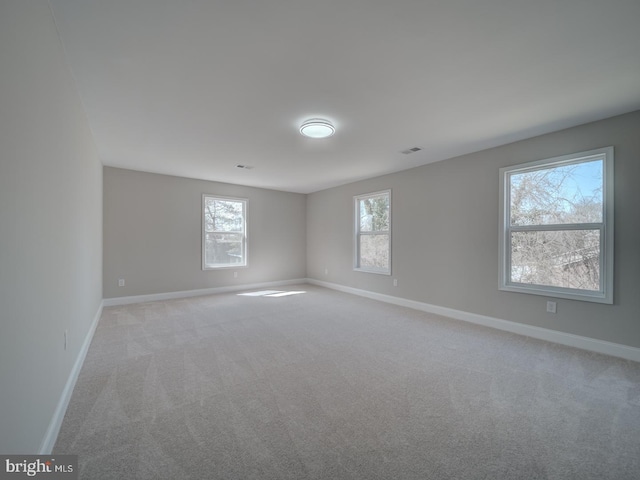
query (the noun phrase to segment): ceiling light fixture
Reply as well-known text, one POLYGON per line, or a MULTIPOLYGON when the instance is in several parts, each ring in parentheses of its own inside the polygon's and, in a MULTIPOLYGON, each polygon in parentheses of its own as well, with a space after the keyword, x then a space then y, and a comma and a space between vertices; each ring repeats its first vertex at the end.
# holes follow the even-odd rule
POLYGON ((300 133, 306 137, 315 138, 324 138, 332 136, 335 132, 335 128, 328 120, 320 119, 311 119, 304 122, 300 127, 300 133))

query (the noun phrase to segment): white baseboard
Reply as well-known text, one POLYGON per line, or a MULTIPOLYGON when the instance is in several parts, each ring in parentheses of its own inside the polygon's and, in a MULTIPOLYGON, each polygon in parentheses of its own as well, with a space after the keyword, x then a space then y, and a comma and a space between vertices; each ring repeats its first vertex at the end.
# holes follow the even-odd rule
POLYGON ((70 399, 93 337, 103 310, 103 302, 101 301, 80 349, 66 383, 55 411, 39 449, 38 454, 43 455, 47 455, 51 454, 61 427, 70 399))
POLYGON ((267 288, 307 283, 306 278, 288 280, 250 284, 238 285, 192 290, 142 295, 104 299, 104 306, 114 306, 149 302, 208 295, 224 293, 261 288, 267 288))
POLYGON ((308 278, 308 283, 389 303, 468 322, 551 342, 574 347, 638 362, 640 362, 640 348, 633 347, 591 338, 505 320, 453 309, 359 289, 342 285, 308 278))

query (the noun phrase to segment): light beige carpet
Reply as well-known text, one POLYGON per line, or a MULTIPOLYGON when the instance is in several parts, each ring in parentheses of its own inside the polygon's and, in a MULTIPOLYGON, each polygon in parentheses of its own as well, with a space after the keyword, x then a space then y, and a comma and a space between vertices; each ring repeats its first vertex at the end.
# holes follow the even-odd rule
POLYGON ((286 288, 306 294, 269 297, 228 294, 105 308, 67 411, 54 453, 79 455, 80 478, 87 479, 475 479, 640 479, 640 364, 569 348, 307 285, 286 288))

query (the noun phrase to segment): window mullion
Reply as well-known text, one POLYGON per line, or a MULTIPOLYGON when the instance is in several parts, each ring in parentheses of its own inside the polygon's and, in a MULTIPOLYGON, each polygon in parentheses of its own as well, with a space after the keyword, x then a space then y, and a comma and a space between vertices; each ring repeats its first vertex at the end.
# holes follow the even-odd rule
POLYGON ((573 224, 562 224, 542 225, 538 225, 508 226, 507 228, 510 232, 529 231, 555 231, 578 230, 596 230, 603 229, 604 225, 601 223, 577 223, 573 224))
POLYGON ((210 231, 207 231, 207 233, 226 234, 238 234, 243 235, 244 233, 244 231, 236 231, 218 230, 214 230, 210 231))

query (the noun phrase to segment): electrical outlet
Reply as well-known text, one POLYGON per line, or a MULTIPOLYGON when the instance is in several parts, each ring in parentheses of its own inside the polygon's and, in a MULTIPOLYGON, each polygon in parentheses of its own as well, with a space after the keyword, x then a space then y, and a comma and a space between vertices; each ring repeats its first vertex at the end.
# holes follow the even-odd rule
POLYGON ((547 301, 546 311, 549 313, 556 313, 556 302, 551 301, 547 301))
POLYGON ((330 274, 329 273, 329 272, 328 268, 325 268, 324 273, 326 275, 330 274))
POLYGON ((398 281, 397 279, 393 279, 393 286, 396 287, 398 286, 398 281))
POLYGON ((234 272, 234 278, 237 278, 238 276, 238 272, 234 272))
POLYGON ((125 279, 121 279, 123 278, 119 279, 118 280, 118 286, 120 287, 124 287, 125 285, 125 279))

